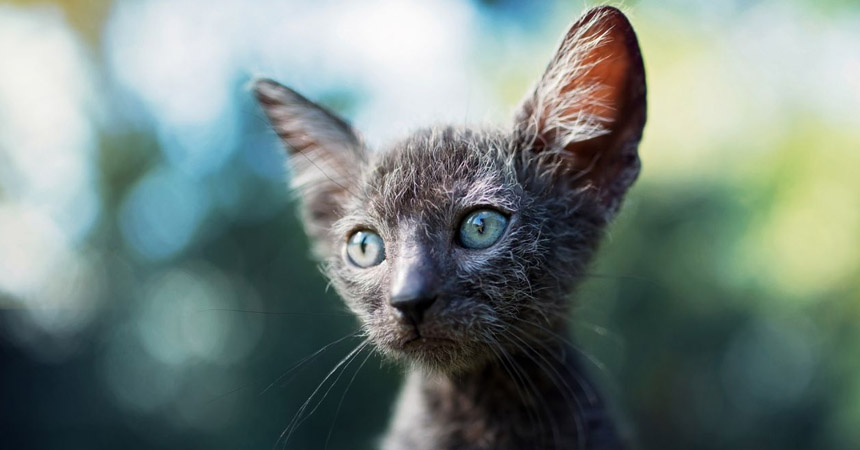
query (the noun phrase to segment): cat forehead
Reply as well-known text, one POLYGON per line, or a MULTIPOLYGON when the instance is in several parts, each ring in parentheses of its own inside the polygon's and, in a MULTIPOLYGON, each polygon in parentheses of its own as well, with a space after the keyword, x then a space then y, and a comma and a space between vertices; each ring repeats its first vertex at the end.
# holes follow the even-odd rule
POLYGON ((377 213, 385 217, 422 216, 435 212, 442 215, 446 213, 456 214, 462 210, 482 206, 491 206, 511 211, 516 207, 518 185, 510 161, 508 149, 509 139, 502 133, 449 128, 422 130, 378 154, 374 160, 365 180, 366 203, 377 213))

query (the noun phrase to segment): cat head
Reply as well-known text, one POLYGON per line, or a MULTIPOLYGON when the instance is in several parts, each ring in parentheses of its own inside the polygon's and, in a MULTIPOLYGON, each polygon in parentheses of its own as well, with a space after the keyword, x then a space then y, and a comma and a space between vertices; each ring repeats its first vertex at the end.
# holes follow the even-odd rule
POLYGON ((464 370, 522 346, 559 326, 568 310, 568 296, 596 247, 603 229, 617 211, 625 193, 640 171, 637 149, 645 121, 645 75, 633 28, 621 12, 609 6, 590 10, 572 26, 532 94, 525 99, 509 129, 477 130, 449 127, 423 129, 379 152, 370 152, 347 123, 293 91, 270 80, 257 80, 254 93, 289 152, 294 184, 302 199, 305 227, 332 282, 378 348, 390 356, 446 373, 464 370))

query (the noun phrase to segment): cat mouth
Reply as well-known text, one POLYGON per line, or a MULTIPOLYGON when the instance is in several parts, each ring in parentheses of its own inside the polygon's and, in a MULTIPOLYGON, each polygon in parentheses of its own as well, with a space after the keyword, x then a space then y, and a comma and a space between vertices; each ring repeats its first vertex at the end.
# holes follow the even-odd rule
POLYGON ((457 344, 454 340, 444 337, 426 336, 415 333, 416 335, 406 340, 401 344, 401 348, 406 351, 413 350, 422 350, 431 349, 437 347, 448 347, 457 344))

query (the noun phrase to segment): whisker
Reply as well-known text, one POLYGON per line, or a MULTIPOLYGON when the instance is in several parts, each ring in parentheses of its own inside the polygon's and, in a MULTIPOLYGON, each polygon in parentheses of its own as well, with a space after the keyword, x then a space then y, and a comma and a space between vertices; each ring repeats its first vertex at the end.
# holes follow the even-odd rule
POLYGON ((283 316, 313 316, 336 317, 354 317, 353 315, 346 313, 335 313, 313 312, 287 312, 271 311, 251 310, 224 308, 211 308, 207 309, 199 310, 195 313, 214 312, 234 312, 252 314, 283 316))
POLYGON ((372 350, 367 355, 352 376, 339 400, 335 413, 324 444, 324 449, 328 450, 328 445, 334 429, 337 419, 345 398, 350 388, 354 382, 358 374, 362 369, 366 363, 373 354, 372 350))
MULTIPOLYGON (((522 370, 523 373, 530 385, 536 399, 544 409, 548 418, 549 419, 554 442, 561 442, 560 433, 558 429, 558 425, 544 397, 533 381, 528 375, 528 371, 522 370)), ((530 359, 540 368, 544 368, 530 355, 528 351, 520 346, 515 342, 510 341, 514 345, 530 359)), ((508 331, 504 333, 507 337, 512 337, 516 336, 508 331)))
MULTIPOLYGON (((345 368, 345 364, 351 362, 358 353, 365 348, 370 339, 366 339, 342 359, 335 366, 324 378, 318 385, 307 399, 301 406, 293 418, 279 437, 275 444, 275 448, 283 440, 282 448, 285 448, 292 434, 303 421, 302 416, 310 403, 319 391, 334 374, 339 371, 342 374, 341 368, 345 368)), ((316 407, 308 414, 308 418, 314 412, 319 405, 319 402, 316 407)), ((332 386, 336 383, 340 376, 339 374, 332 386)), ((326 392, 326 394, 331 390, 331 385, 326 392)))
POLYGON ((612 344, 620 346, 623 345, 624 340, 616 333, 607 328, 592 323, 580 317, 572 319, 576 322, 576 329, 591 331, 595 335, 609 340, 612 344))
POLYGON ((501 345, 497 340, 490 336, 485 335, 485 338, 488 343, 488 347, 493 353, 505 372, 507 373, 513 383, 518 395, 522 402, 532 426, 542 430, 543 428, 542 422, 533 409, 529 407, 529 403, 521 387, 521 381, 517 373, 515 373, 506 361, 507 354, 503 355, 499 352, 503 352, 501 345))
POLYGON ((351 337, 354 337, 359 334, 362 330, 357 330, 332 342, 324 346, 315 352, 303 358, 273 381, 258 395, 262 395, 283 379, 287 375, 303 366, 307 362, 315 358, 329 348, 351 337))
MULTIPOLYGON (((513 333, 509 333, 510 336, 520 341, 526 348, 521 347, 515 343, 520 350, 535 363, 535 365, 545 371, 551 370, 552 373, 548 373, 550 379, 562 392, 567 398, 573 402, 575 409, 572 410, 574 422, 577 432, 577 439, 580 440, 584 437, 584 427, 580 420, 580 415, 585 418, 585 410, 578 397, 577 394, 551 362, 540 352, 535 349, 522 338, 513 333), (528 350, 530 350, 539 356, 544 362, 543 364, 532 356, 528 350)), ((578 375, 571 370, 565 364, 565 367, 580 387, 583 387, 578 379, 578 375)), ((508 324, 513 328, 522 332, 520 328, 512 324, 508 324)), ((581 448, 584 442, 579 442, 581 448)), ((595 403, 590 398, 590 403, 595 403)), ((559 362, 563 362, 559 357, 559 362)), ((539 340, 537 342, 543 345, 539 340)), ((569 407, 571 403, 567 403, 569 407)))
POLYGON ((569 339, 539 324, 523 318, 518 318, 518 320, 530 325, 534 326, 556 338, 561 342, 568 345, 572 349, 583 356, 585 358, 599 370, 605 374, 609 375, 609 371, 607 367, 593 356, 574 343, 569 339))
POLYGON ((311 411, 303 418, 297 423, 295 427, 297 428, 303 423, 320 407, 322 403, 327 397, 331 391, 346 371, 349 366, 355 361, 360 353, 366 348, 367 342, 365 342, 355 355, 345 364, 343 368, 335 378, 324 393, 320 399, 311 411))
MULTIPOLYGON (((518 364, 510 353, 505 350, 503 346, 499 345, 498 349, 507 360, 511 368, 516 375, 525 390, 530 391, 521 396, 526 407, 531 403, 537 408, 538 405, 534 402, 527 401, 526 396, 529 399, 539 402, 543 408, 546 416, 550 422, 549 424, 556 443, 559 436, 558 428, 549 410, 548 406, 543 399, 539 391, 525 370, 518 364)), ((545 432, 544 419, 535 408, 534 412, 537 420, 541 438, 541 443, 544 443, 546 438, 545 432)), ((502 335, 507 334, 503 329, 502 335)))
MULTIPOLYGON (((597 401, 597 396, 593 388, 587 383, 583 377, 565 364, 563 364, 568 373, 572 376, 574 380, 587 397, 590 404, 594 405, 597 401)), ((546 349, 561 362, 563 362, 563 357, 556 356, 551 350, 548 344, 536 338, 521 328, 513 324, 508 324, 513 328, 517 330, 528 337, 534 342, 538 343, 546 349)), ((532 325, 539 326, 538 324, 532 324, 531 322, 524 319, 519 319, 524 323, 532 325)), ((572 343, 568 342, 562 342, 562 343, 572 347, 572 343)), ((539 356, 540 356, 546 360, 542 353, 537 352, 539 356)), ((550 330, 544 330, 548 332, 550 330)))
MULTIPOLYGON (((332 346, 358 334, 362 330, 357 330, 325 345, 315 352, 310 355, 304 357, 297 362, 274 380, 262 391, 257 395, 262 395, 281 380, 292 372, 302 367, 303 365, 316 357, 332 346)), ((237 392, 241 391, 250 387, 256 383, 256 381, 241 386, 219 395, 209 400, 208 404, 212 404, 237 392)))
POLYGON ((635 281, 650 284, 654 286, 659 286, 658 283, 653 280, 642 276, 632 275, 617 275, 611 274, 591 273, 585 272, 587 273, 580 273, 578 276, 580 277, 594 279, 609 279, 629 281, 635 281))
POLYGON ((344 191, 354 196, 356 195, 356 193, 343 184, 339 182, 334 178, 327 173, 321 166, 317 164, 316 160, 302 150, 297 152, 291 152, 291 155, 295 155, 297 154, 302 156, 331 182, 340 188, 344 191))
MULTIPOLYGON (((511 337, 519 341, 525 348, 518 346, 535 364, 544 369, 550 369, 557 378, 563 383, 566 390, 578 404, 578 400, 576 396, 576 391, 569 385, 561 374, 549 360, 544 356, 544 352, 539 352, 523 338, 513 333, 509 333, 511 337), (531 356, 532 352, 538 356, 542 360, 545 366, 531 356)), ((533 340, 542 346, 560 362, 563 363, 563 358, 554 355, 549 347, 544 343, 537 340, 533 340)), ((531 337, 522 329, 512 324, 508 324, 517 331, 531 337)), ((569 368, 565 367, 571 375, 575 375, 569 368)), ((561 390, 565 393, 565 388, 561 390)), ((562 386, 557 387, 562 388, 562 386)))

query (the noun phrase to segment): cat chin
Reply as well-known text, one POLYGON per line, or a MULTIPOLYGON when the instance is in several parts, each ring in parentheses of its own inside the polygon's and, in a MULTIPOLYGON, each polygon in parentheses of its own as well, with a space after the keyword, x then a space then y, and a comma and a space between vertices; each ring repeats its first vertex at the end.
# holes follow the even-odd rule
POLYGON ((441 374, 453 374, 471 371, 480 368, 491 359, 492 351, 481 338, 481 333, 476 333, 475 328, 467 329, 457 321, 438 317, 427 318, 418 328, 398 321, 392 315, 380 314, 365 322, 365 328, 374 345, 389 360, 423 372, 441 374))
POLYGON ((381 346, 385 355, 413 369, 420 370, 424 372, 442 375, 448 375, 466 372, 480 367, 487 362, 487 358, 474 346, 466 344, 447 338, 422 336, 405 340, 393 345, 387 345, 381 346))
POLYGON ((449 359, 451 354, 458 353, 458 343, 452 339, 439 337, 416 336, 400 340, 392 345, 390 345, 391 349, 398 357, 413 360, 426 360, 424 359, 440 360, 449 359))

